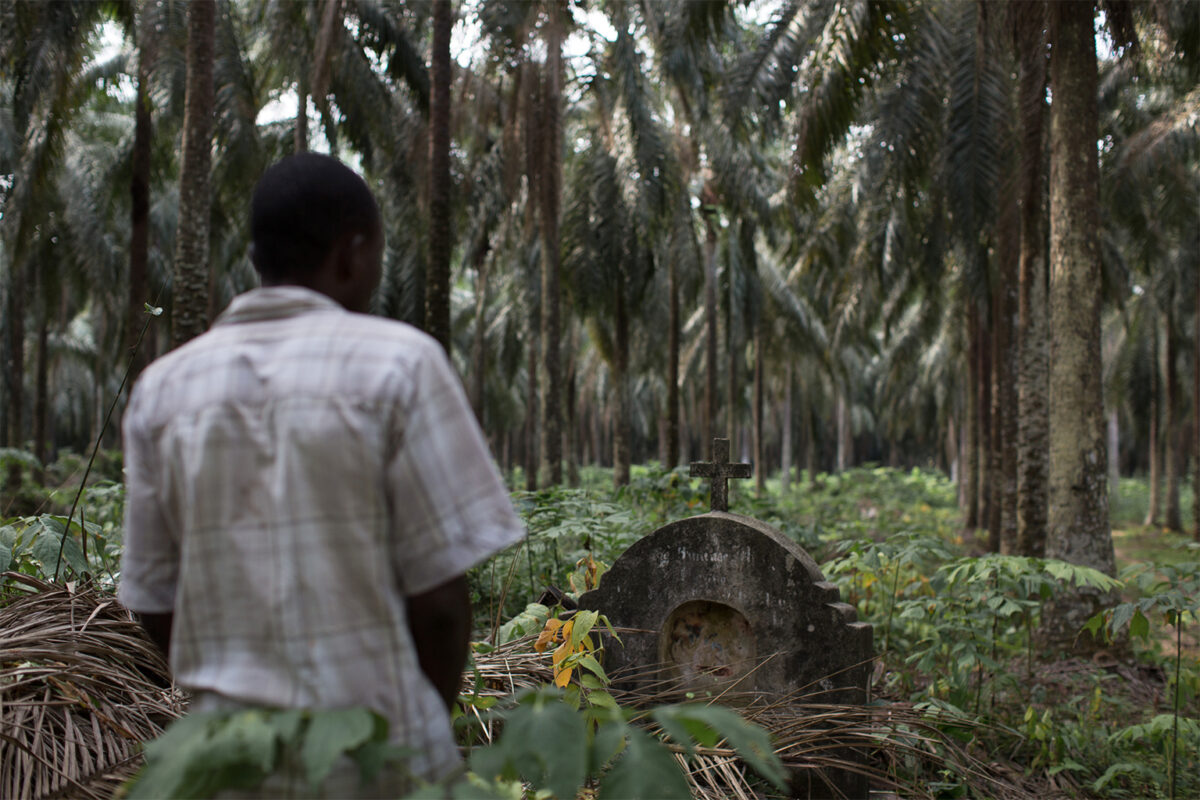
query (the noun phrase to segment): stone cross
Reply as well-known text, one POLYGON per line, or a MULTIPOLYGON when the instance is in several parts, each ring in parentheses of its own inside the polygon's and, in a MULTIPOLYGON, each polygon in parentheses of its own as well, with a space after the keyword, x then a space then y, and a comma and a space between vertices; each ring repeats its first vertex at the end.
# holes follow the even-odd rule
POLYGON ((729 463, 729 438, 714 438, 712 449, 712 462, 690 462, 690 476, 711 478, 710 501, 710 511, 728 511, 728 486, 727 482, 729 478, 751 478, 751 465, 746 463, 729 463))

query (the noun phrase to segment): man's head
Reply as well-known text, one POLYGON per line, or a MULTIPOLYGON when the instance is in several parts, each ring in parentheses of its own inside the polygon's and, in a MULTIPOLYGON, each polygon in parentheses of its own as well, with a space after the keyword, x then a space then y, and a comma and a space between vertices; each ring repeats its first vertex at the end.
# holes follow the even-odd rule
POLYGON ((380 280, 383 241, 380 211, 366 183, 357 174, 331 156, 303 152, 286 158, 271 166, 257 183, 251 206, 252 261, 264 285, 301 285, 321 292, 353 311, 366 311, 372 292, 380 280))

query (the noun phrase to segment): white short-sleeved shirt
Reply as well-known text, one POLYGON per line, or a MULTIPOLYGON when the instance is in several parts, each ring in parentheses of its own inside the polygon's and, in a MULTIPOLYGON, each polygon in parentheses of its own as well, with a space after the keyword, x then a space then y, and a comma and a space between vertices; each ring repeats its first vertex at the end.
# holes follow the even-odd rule
POLYGON ((393 740, 423 753, 410 765, 418 775, 440 777, 459 762, 445 706, 420 669, 407 622, 405 597, 433 589, 525 535, 455 375, 437 342, 406 324, 346 311, 324 295, 299 287, 271 287, 242 294, 205 334, 149 365, 134 388, 124 420, 127 497, 125 546, 118 598, 132 610, 145 613, 175 612, 170 662, 178 685, 232 705, 325 708, 366 705, 389 718, 393 740))

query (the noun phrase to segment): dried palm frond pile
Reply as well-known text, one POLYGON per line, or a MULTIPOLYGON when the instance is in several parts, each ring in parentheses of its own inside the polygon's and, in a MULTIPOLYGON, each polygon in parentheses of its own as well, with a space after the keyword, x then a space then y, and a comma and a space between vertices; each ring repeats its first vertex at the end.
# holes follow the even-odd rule
MULTIPOLYGON (((933 797, 936 789, 930 787, 930 779, 947 773, 970 787, 969 795, 1011 800, 1033 796, 1056 797, 1055 786, 1030 784, 1021 771, 975 754, 962 741, 988 739, 990 730, 979 722, 900 703, 859 706, 814 702, 814 695, 779 697, 743 692, 736 697, 721 698, 749 720, 769 730, 785 768, 802 784, 806 773, 820 779, 838 771, 866 774, 874 789, 890 790, 905 798, 933 797)), ((690 758, 678 747, 675 754, 691 785, 693 797, 701 800, 745 799, 777 796, 740 761, 731 747, 696 748, 690 758)), ((548 656, 532 652, 533 637, 525 637, 475 656, 475 675, 479 695, 502 701, 526 689, 549 684, 554 676, 548 656)), ((625 708, 642 708, 679 701, 685 697, 679 686, 643 683, 637 694, 613 688, 612 695, 625 708)), ((499 733, 486 715, 474 710, 484 741, 492 741, 499 733)), ((1073 787, 1063 785, 1058 796, 1069 796, 1073 787)), ((646 668, 646 675, 658 673, 653 666, 646 668)), ((618 683, 636 676, 622 675, 618 683)))
POLYGON ((110 593, 55 584, 16 573, 3 573, 8 584, 0 601, 0 797, 16 799, 61 797, 106 798, 141 764, 141 742, 156 737, 183 709, 182 695, 170 688, 169 671, 160 653, 110 593))

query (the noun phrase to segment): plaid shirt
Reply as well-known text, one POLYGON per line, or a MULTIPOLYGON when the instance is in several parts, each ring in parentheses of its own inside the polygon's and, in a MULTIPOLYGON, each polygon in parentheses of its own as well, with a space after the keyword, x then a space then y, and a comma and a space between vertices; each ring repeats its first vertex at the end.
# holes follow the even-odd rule
POLYGON ((405 324, 346 311, 324 296, 300 287, 272 287, 240 295, 207 333, 148 366, 132 393, 124 421, 127 498, 125 544, 119 599, 134 612, 175 614, 170 663, 178 684, 198 694, 205 708, 247 706, 333 708, 365 704, 389 718, 394 741, 423 753, 410 766, 426 777, 443 775, 458 763, 446 708, 420 669, 407 622, 405 597, 431 590, 525 535, 455 375, 437 342, 405 324))

